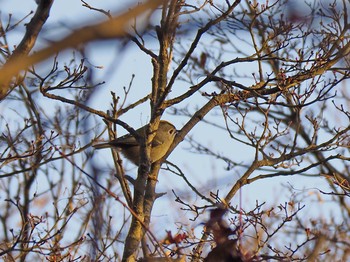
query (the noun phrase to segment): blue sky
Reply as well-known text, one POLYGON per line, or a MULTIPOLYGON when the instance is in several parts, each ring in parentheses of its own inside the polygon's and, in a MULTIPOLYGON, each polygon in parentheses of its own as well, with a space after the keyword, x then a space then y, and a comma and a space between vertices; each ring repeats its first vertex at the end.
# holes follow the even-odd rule
MULTIPOLYGON (((108 110, 111 99, 110 91, 121 91, 124 86, 128 86, 132 74, 136 74, 134 84, 130 94, 131 99, 141 97, 149 92, 151 85, 151 79, 152 71, 150 58, 143 54, 135 47, 129 46, 120 52, 119 45, 110 41, 97 45, 89 44, 89 62, 93 65, 101 67, 96 75, 96 80, 107 80, 107 82, 96 95, 90 105, 101 110, 108 110)), ((202 155, 188 153, 188 144, 183 143, 170 155, 169 160, 182 168, 189 180, 199 188, 201 192, 208 195, 210 190, 214 191, 218 188, 222 191, 221 195, 231 187, 244 170, 237 169, 225 171, 225 163, 216 160, 202 155)), ((288 192, 279 184, 292 183, 297 191, 307 188, 316 188, 327 189, 328 187, 324 180, 297 176, 289 176, 259 181, 245 187, 241 190, 243 206, 253 207, 257 198, 260 202, 267 201, 267 206, 290 200, 288 192)), ((56 27, 56 30, 44 31, 44 37, 50 40, 60 39, 67 33, 85 24, 86 21, 96 21, 106 18, 98 13, 81 7, 81 2, 77 0, 57 0, 54 4, 48 23, 48 27, 56 27)), ((225 131, 219 131, 200 122, 189 134, 197 138, 210 148, 227 154, 234 158, 245 161, 251 157, 251 153, 234 142, 227 148, 227 142, 228 136, 225 131)), ((168 172, 161 171, 158 188, 159 192, 168 192, 168 196, 159 200, 160 205, 156 204, 154 214, 157 220, 167 224, 172 210, 165 209, 174 198, 170 190, 174 189, 180 194, 186 195, 188 189, 184 182, 168 172)), ((15 17, 19 18, 35 9, 36 5, 34 1, 28 0, 1 0, 3 18, 7 12, 13 12, 15 17)), ((136 128, 146 123, 149 118, 147 105, 137 108, 121 118, 136 128)), ((92 5, 99 8, 110 9, 114 13, 131 1, 102 0, 88 1, 92 5), (114 3, 119 2, 119 7, 114 3)), ((109 150, 104 150, 96 153, 96 160, 103 166, 113 166, 109 150)), ((165 114, 164 118, 174 123, 178 129, 186 122, 186 118, 173 116, 165 114)), ((202 105, 206 101, 199 97, 188 106, 193 109, 198 105, 202 105)), ((238 194, 232 201, 233 206, 239 203, 238 194)), ((176 87, 185 89, 187 88, 184 83, 179 83, 176 87)), ((132 177, 137 172, 135 167, 129 171, 132 177)), ((20 34, 15 33, 13 37, 13 45, 20 34)), ((310 195, 314 194, 317 199, 316 190, 309 190, 310 195)), ((312 215, 325 211, 318 208, 312 215)), ((42 41, 34 49, 39 48, 46 43, 42 41)), ((180 208, 176 203, 172 207, 180 208)), ((201 201, 192 196, 195 201, 201 201)), ((207 117, 214 117, 210 113, 207 117)), ((121 134, 126 132, 120 129, 121 134)))

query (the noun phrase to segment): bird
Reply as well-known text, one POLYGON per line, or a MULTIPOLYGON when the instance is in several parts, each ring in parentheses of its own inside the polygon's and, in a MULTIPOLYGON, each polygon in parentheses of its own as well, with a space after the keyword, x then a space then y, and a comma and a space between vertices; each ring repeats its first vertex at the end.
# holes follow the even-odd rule
MULTIPOLYGON (((167 152, 174 140, 177 131, 174 125, 169 122, 164 120, 160 120, 159 124, 158 129, 154 138, 151 145, 150 158, 150 162, 153 163, 161 159, 167 152)), ((139 143, 135 137, 131 134, 127 134, 119 138, 103 143, 99 143, 92 146, 97 149, 106 148, 115 148, 119 149, 124 156, 137 166, 139 166, 140 158, 140 147, 139 143)), ((148 124, 134 131, 143 138, 146 134, 149 124, 148 124)))

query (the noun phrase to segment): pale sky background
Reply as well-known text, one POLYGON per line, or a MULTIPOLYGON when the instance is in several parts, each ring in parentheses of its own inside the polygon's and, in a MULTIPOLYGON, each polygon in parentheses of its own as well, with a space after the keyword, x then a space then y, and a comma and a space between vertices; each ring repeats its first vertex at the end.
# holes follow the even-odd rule
MULTIPOLYGON (((123 50, 123 54, 118 53, 115 44, 111 41, 91 46, 92 64, 103 67, 96 79, 107 79, 107 83, 101 89, 92 102, 93 107, 104 110, 108 109, 110 101, 110 91, 120 92, 123 86, 128 86, 132 74, 136 75, 133 86, 139 87, 139 89, 132 88, 131 96, 150 90, 152 69, 149 57, 145 56, 134 47, 130 46, 123 50)), ((244 170, 239 169, 225 170, 225 163, 216 160, 202 155, 192 154, 187 151, 189 144, 181 143, 172 154, 168 160, 179 166, 185 173, 188 179, 209 197, 209 190, 215 191, 220 188, 222 198, 231 187, 244 170)), ((326 182, 321 179, 315 179, 299 176, 288 176, 258 181, 244 187, 241 192, 242 196, 242 207, 248 210, 254 206, 257 198, 260 203, 266 201, 266 209, 270 206, 289 201, 290 192, 281 187, 281 183, 292 183, 297 191, 307 188, 312 189, 317 188, 329 191, 326 182)), ((80 0, 56 0, 46 27, 52 31, 43 33, 53 38, 49 40, 60 39, 69 31, 82 25, 87 21, 95 21, 106 18, 100 14, 82 7, 80 0), (51 28, 55 25, 57 31, 51 28)), ((252 153, 241 149, 234 141, 227 149, 228 134, 200 123, 188 134, 199 138, 206 145, 219 151, 226 152, 232 157, 243 161, 252 157, 252 153)), ((174 189, 179 194, 184 194, 190 190, 183 182, 169 173, 163 171, 159 178, 158 192, 168 192, 167 196, 157 200, 153 214, 160 223, 168 223, 174 213, 169 212, 169 199, 173 201, 174 197, 170 189, 174 189)), ((2 18, 9 12, 13 13, 14 17, 18 18, 36 8, 35 0, 0 0, 2 18)), ((146 123, 149 117, 144 106, 120 118, 136 128, 146 123)), ((121 8, 125 8, 125 3, 136 2, 136 1, 95 0, 87 2, 93 6, 105 9, 109 9, 114 13, 121 8)), ((331 212, 331 204, 324 203, 324 209, 318 205, 317 209, 312 209, 310 203, 303 212, 309 216, 317 216, 325 212, 331 212)), ((102 165, 113 165, 109 150, 104 150, 96 153, 95 160, 102 165)), ((163 118, 173 122, 179 130, 187 119, 166 114, 163 118)), ((192 109, 198 105, 203 105, 205 100, 198 97, 198 101, 189 105, 192 109)), ((230 202, 234 206, 239 205, 239 194, 230 202)), ((132 177, 138 171, 133 167, 129 172, 132 177)), ((171 208, 181 208, 178 204, 172 202, 171 208)), ((38 50, 43 42, 37 44, 33 50, 38 50)), ((178 83, 179 88, 188 88, 182 84, 178 83)), ((219 115, 217 122, 224 123, 219 115)), ((309 194, 314 194, 316 190, 309 190, 309 194)), ((126 133, 121 128, 120 133, 126 133)), ((14 34, 13 39, 19 36, 14 34)), ((13 44, 17 43, 14 39, 13 44)))

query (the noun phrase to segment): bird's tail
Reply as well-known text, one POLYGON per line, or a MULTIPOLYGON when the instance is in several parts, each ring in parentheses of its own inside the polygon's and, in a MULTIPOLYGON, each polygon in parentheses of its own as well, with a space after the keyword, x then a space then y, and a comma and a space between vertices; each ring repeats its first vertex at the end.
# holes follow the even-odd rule
POLYGON ((92 145, 93 147, 97 149, 110 148, 112 145, 108 142, 104 142, 106 143, 97 143, 92 145))

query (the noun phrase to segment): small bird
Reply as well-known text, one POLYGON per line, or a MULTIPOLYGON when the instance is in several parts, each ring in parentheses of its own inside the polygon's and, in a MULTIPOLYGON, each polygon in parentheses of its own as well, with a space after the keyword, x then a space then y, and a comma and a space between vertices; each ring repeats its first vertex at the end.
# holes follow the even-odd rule
MULTIPOLYGON (((177 131, 174 125, 167 121, 161 120, 159 124, 157 132, 152 142, 150 156, 151 164, 159 160, 166 154, 174 139, 177 131)), ((128 134, 121 137, 111 141, 94 145, 92 146, 97 149, 114 147, 119 149, 125 157, 138 166, 140 159, 140 146, 138 142, 132 134, 128 134)), ((148 124, 134 131, 143 138, 149 125, 148 124)))

